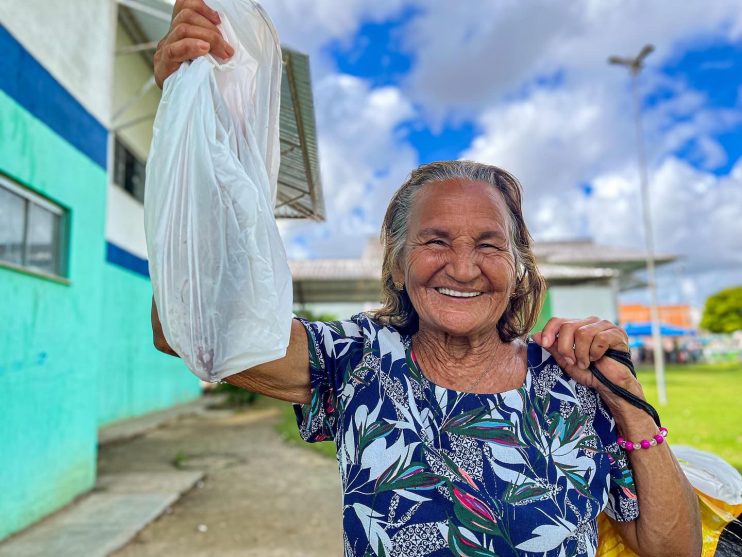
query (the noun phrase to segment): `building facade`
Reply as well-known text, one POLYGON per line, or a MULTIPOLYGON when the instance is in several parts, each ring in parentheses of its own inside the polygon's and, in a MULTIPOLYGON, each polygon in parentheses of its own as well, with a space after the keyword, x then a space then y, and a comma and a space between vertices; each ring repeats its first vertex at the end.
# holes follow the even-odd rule
MULTIPOLYGON (((94 485, 98 429, 111 422, 191 400, 200 395, 199 380, 184 371, 180 362, 157 352, 152 345, 149 323, 151 288, 146 270, 146 254, 142 249, 141 204, 112 179, 110 147, 116 141, 112 130, 113 90, 113 49, 117 26, 115 3, 75 0, 63 3, 28 0, 0 4, 0 143, 0 320, 4 326, 0 341, 0 452, 3 456, 0 478, 0 540, 60 507, 94 485)), ((148 143, 146 133, 132 129, 124 136, 144 160, 148 143)), ((141 69, 135 66, 126 71, 134 80, 141 69)))
MULTIPOLYGON (((690 329, 697 325, 693 322, 692 313, 692 307, 688 304, 666 304, 658 306, 660 322, 666 325, 683 328, 690 329)), ((623 325, 642 323, 647 323, 651 322, 651 307, 645 304, 633 303, 626 303, 619 306, 619 321, 623 325)))
MULTIPOLYGON (((641 251, 613 246, 598 245, 585 238, 571 241, 536 242, 533 247, 539 269, 546 281, 548 288, 535 330, 539 330, 552 316, 569 317, 596 315, 615 323, 619 322, 618 294, 622 291, 644 285, 634 274, 644 268, 644 256, 641 251)), ((332 315, 342 320, 357 312, 379 307, 381 287, 382 248, 377 239, 370 239, 361 257, 357 259, 294 260, 289 262, 293 276, 295 311, 308 311, 314 314, 332 315)), ((656 258, 659 265, 673 260, 673 256, 661 255, 656 258)))
MULTIPOLYGON (((201 384, 178 360, 154 350, 150 323, 151 295, 143 221, 144 168, 160 93, 154 85, 151 60, 154 44, 167 31, 172 6, 161 0, 65 0, 4 0, 0 5, 0 195, 0 456, 0 540, 22 529, 95 486, 98 430, 112 423, 193 400, 201 394, 201 384)), ((313 106, 307 56, 285 50, 281 124, 282 155, 276 215, 286 218, 324 218, 317 159, 313 106)))

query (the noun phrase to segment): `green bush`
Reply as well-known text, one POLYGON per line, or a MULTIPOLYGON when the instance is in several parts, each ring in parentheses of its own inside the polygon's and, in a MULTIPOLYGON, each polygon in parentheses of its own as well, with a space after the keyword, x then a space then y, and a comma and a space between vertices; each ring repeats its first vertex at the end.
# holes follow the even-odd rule
POLYGON ((212 391, 213 394, 218 395, 222 394, 225 395, 225 400, 222 406, 232 408, 244 408, 254 404, 259 395, 256 393, 233 385, 228 383, 219 383, 212 391))
POLYGON ((309 321, 337 321, 338 317, 331 313, 316 313, 310 310, 306 309, 300 309, 302 310, 295 311, 296 315, 305 319, 309 321))

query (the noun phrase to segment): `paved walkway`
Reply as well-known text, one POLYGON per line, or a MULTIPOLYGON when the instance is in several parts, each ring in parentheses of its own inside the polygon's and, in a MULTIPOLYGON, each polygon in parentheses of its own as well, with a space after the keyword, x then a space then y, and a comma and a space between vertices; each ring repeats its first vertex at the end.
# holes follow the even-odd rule
POLYGON ((166 424, 137 437, 104 444, 99 455, 99 480, 95 490, 68 507, 1 545, 0 556, 75 556, 158 557, 177 556, 252 557, 341 556, 340 482, 336 463, 308 449, 285 443, 273 429, 281 410, 270 401, 247 411, 209 410, 169 420, 166 424))
POLYGON ((279 417, 279 409, 273 405, 238 413, 227 411, 211 411, 198 416, 185 417, 173 424, 126 443, 109 447, 101 453, 100 467, 101 473, 130 472, 152 472, 160 470, 205 471, 205 479, 172 506, 170 512, 148 526, 125 548, 116 553, 116 557, 210 556, 219 557, 261 557, 341 556, 340 482, 336 462, 304 448, 288 444, 275 432, 274 425, 279 417))
POLYGON ((61 511, 33 526, 0 546, 0 557, 36 557, 43 556, 66 557, 105 557, 128 543, 136 533, 167 510, 185 492, 189 490, 203 477, 203 473, 172 470, 137 474, 123 473, 102 475, 99 479, 94 490, 61 511))

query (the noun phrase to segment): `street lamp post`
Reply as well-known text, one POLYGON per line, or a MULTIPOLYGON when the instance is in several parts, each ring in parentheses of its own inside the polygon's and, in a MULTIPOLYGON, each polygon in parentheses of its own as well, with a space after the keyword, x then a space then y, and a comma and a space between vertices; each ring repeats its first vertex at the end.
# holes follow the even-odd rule
POLYGON ((655 48, 651 45, 646 45, 635 58, 612 56, 607 61, 612 64, 628 67, 630 73, 634 108, 637 152, 638 152, 643 219, 646 245, 646 257, 648 280, 648 285, 650 296, 650 310, 654 355, 654 363, 658 393, 659 404, 667 404, 667 398, 664 373, 664 353, 662 344, 661 327, 658 305, 654 250, 654 243, 647 175, 647 167, 641 123, 641 107, 637 83, 637 78, 643 66, 643 61, 655 48))

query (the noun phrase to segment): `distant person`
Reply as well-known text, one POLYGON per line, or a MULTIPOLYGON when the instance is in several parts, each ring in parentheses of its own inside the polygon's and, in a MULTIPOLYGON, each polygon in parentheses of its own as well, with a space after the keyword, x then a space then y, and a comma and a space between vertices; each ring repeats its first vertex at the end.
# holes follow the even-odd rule
MULTIPOLYGON (((599 382, 588 369, 593 362, 608 379, 643 400, 642 387, 621 361, 605 355, 610 350, 628 353, 628 338, 622 329, 600 318, 550 320, 541 332, 529 337, 541 307, 546 284, 538 271, 521 208, 521 187, 512 175, 496 167, 464 160, 426 164, 413 171, 391 200, 383 224, 382 308, 338 322, 310 322, 294 319, 287 356, 228 377, 229 383, 294 403, 302 436, 309 442, 335 440, 343 488, 344 551, 346 556, 543 555, 563 556, 594 555, 598 541, 596 518, 603 511, 611 518, 627 547, 644 556, 698 556, 702 544, 696 496, 651 417, 599 382)), ((230 54, 217 29, 217 15, 200 0, 177 1, 171 29, 155 54, 155 75, 159 85, 185 61, 211 51, 222 57, 230 54)), ((152 315, 156 347, 173 354, 164 338, 154 304, 152 315)), ((296 501, 311 514, 311 501, 296 501)))

